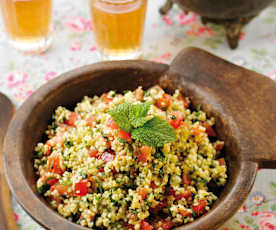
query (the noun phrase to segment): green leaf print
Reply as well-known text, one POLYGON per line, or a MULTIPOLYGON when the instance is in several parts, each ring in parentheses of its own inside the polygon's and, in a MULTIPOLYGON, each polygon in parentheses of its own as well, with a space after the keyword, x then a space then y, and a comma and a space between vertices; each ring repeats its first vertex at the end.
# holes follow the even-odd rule
POLYGON ((246 223, 251 225, 254 221, 254 219, 252 217, 246 216, 245 215, 244 219, 246 223))
POLYGON ((276 211, 276 204, 273 204, 271 207, 271 209, 272 211, 276 211))

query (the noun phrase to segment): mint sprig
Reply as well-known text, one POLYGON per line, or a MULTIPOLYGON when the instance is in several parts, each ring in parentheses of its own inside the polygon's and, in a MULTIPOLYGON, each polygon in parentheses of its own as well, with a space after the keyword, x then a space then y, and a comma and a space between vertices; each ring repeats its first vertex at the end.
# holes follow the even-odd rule
POLYGON ((132 103, 123 103, 109 110, 108 112, 112 117, 115 123, 122 129, 127 132, 131 132, 132 138, 150 146, 161 147, 167 142, 172 142, 176 140, 176 135, 174 129, 164 120, 156 116, 150 119, 151 120, 147 119, 147 115, 150 108, 150 103, 130 104, 132 103))

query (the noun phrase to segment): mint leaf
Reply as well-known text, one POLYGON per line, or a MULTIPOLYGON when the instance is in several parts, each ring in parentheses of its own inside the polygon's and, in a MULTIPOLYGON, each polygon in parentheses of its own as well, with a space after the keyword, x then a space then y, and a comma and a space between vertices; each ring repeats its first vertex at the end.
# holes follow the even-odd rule
POLYGON ((147 121, 146 117, 148 112, 150 108, 150 103, 140 103, 142 104, 137 104, 131 105, 130 109, 129 118, 132 126, 135 128, 139 127, 145 124, 147 121))
POLYGON ((174 142, 176 139, 176 135, 174 130, 166 121, 161 119, 162 118, 155 117, 150 120, 146 122, 143 126, 132 130, 131 134, 132 138, 137 140, 145 144, 150 146, 161 147, 167 142, 174 142))
POLYGON ((131 123, 129 119, 129 117, 130 109, 132 105, 129 103, 123 103, 109 110, 108 112, 112 117, 115 123, 122 129, 127 132, 129 132, 131 129, 131 123))

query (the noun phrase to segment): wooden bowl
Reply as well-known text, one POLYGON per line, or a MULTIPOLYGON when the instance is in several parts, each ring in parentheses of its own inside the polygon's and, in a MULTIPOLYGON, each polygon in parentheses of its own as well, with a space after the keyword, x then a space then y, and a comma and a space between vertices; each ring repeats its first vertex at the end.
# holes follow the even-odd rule
POLYGON ((177 229, 194 230, 208 230, 217 228, 233 215, 246 199, 254 183, 258 167, 271 168, 276 168, 276 84, 267 77, 231 64, 202 50, 195 48, 186 48, 174 60, 171 65, 160 64, 147 61, 126 61, 98 63, 80 68, 64 74, 42 87, 27 100, 17 112, 9 128, 4 147, 4 163, 9 184, 14 194, 21 205, 35 220, 48 229, 59 230, 66 230, 87 229, 71 222, 60 216, 57 212, 52 210, 45 200, 37 193, 33 165, 33 150, 37 142, 41 141, 42 135, 50 121, 52 114, 57 106, 61 105, 71 108, 86 95, 99 95, 110 90, 121 92, 128 89, 132 90, 141 85, 146 89, 158 83, 170 93, 178 87, 184 94, 191 96, 194 107, 201 103, 209 116, 214 116, 216 120, 216 129, 219 139, 225 140, 225 153, 228 170, 228 181, 219 198, 210 211, 195 221, 177 229))

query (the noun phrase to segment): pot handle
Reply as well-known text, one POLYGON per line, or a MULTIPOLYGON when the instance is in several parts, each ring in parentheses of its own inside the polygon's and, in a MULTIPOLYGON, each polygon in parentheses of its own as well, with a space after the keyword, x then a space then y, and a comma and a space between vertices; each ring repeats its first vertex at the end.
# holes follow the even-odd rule
POLYGON ((198 48, 191 47, 181 51, 173 61, 166 76, 175 85, 182 85, 187 91, 187 95, 191 95, 193 100, 201 102, 204 109, 211 111, 211 115, 216 114, 222 118, 230 127, 231 134, 227 133, 235 138, 237 145, 237 150, 241 160, 257 162, 260 168, 276 168, 276 86, 275 82, 265 76, 233 64, 198 48))

